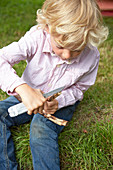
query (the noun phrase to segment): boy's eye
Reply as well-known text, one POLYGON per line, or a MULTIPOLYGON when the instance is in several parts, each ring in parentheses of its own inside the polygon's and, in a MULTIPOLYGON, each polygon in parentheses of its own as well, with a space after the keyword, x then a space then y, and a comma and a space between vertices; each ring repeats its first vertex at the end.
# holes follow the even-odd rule
POLYGON ((72 52, 81 53, 81 50, 75 50, 72 52))
POLYGON ((63 49, 63 47, 59 46, 55 46, 59 49, 63 49))
POLYGON ((76 50, 75 52, 80 53, 81 51, 80 50, 76 50))

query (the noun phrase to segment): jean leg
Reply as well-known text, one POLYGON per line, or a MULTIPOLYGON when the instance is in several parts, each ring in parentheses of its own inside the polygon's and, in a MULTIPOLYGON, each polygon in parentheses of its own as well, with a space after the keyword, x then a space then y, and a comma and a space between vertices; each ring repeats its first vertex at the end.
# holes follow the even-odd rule
MULTIPOLYGON (((37 115, 34 115, 31 125, 30 132, 30 144, 33 160, 33 162, 34 170, 60 170, 59 149, 58 142, 58 135, 62 130, 65 127, 61 126, 60 126, 52 122, 46 118, 39 114, 35 114, 37 115)), ((56 112, 55 115, 56 117, 70 121, 75 110, 79 102, 78 102, 73 105, 74 106, 69 106, 61 109, 56 112)))
POLYGON ((11 136, 10 127, 16 125, 18 125, 24 123, 30 119, 29 115, 27 116, 26 117, 27 113, 22 115, 23 116, 19 116, 12 118, 10 117, 8 113, 8 109, 9 107, 14 105, 20 102, 16 99, 16 98, 12 96, 3 101, 0 101, 0 170, 17 170, 17 164, 14 151, 14 146, 13 141, 11 136))

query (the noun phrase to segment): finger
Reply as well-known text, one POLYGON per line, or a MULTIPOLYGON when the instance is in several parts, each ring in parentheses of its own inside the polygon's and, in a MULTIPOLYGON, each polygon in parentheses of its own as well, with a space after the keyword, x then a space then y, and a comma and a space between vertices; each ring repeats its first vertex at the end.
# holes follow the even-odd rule
POLYGON ((32 115, 32 111, 30 110, 29 109, 27 113, 29 114, 27 115, 32 115))
POLYGON ((44 114, 43 113, 44 106, 41 106, 41 108, 40 106, 38 110, 40 114, 44 114))
POLYGON ((44 106, 44 110, 50 110, 54 108, 56 108, 56 106, 54 102, 53 101, 51 102, 47 102, 49 101, 45 102, 44 106))
POLYGON ((52 105, 52 106, 48 104, 48 105, 45 106, 44 109, 46 112, 52 111, 56 111, 58 108, 58 106, 56 105, 52 105))
POLYGON ((51 107, 55 105, 56 102, 54 100, 52 101, 47 101, 46 104, 47 107, 51 107))
POLYGON ((43 113, 46 114, 53 114, 57 111, 55 110, 43 110, 43 113))
POLYGON ((36 109, 32 112, 35 114, 39 113, 38 112, 38 109, 36 109))
POLYGON ((57 109, 56 108, 52 108, 48 109, 49 108, 44 108, 43 112, 46 113, 54 114, 55 113, 57 109))
POLYGON ((58 107, 58 102, 55 98, 53 101, 47 101, 48 108, 49 107, 58 107))

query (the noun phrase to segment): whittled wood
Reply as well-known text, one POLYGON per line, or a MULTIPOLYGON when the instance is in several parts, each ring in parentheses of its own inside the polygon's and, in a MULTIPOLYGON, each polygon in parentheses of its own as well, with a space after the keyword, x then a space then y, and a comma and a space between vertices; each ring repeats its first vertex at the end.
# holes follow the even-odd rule
MULTIPOLYGON (((48 119, 56 124, 57 124, 61 126, 66 126, 68 122, 68 121, 61 119, 58 118, 50 114, 43 113, 42 115, 48 119)), ((48 96, 48 101, 52 101, 53 100, 61 94, 61 92, 59 92, 55 94, 49 97, 48 96)), ((22 102, 21 98, 18 94, 17 96, 14 96, 21 102, 22 102)))
POLYGON ((55 123, 61 126, 66 126, 68 122, 68 121, 61 119, 58 118, 50 114, 46 114, 45 112, 44 117, 45 117, 55 123))

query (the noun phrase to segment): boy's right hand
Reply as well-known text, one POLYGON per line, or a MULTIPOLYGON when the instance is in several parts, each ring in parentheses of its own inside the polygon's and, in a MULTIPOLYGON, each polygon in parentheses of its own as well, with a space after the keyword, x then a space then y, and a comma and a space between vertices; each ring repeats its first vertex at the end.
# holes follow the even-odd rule
POLYGON ((45 103, 47 99, 42 95, 42 91, 39 89, 34 89, 30 87, 30 86, 26 84, 23 84, 15 88, 15 92, 19 94, 21 98, 23 103, 26 107, 28 109, 28 113, 30 116, 33 112, 34 114, 38 113, 42 114, 43 113, 44 103, 45 103))

